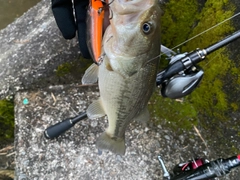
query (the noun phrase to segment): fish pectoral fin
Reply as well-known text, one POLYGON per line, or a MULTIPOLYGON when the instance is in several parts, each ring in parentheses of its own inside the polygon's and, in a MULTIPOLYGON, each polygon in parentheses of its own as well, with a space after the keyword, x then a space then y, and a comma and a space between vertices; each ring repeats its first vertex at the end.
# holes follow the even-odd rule
POLYGON ((116 154, 123 155, 125 154, 125 148, 126 150, 125 142, 124 138, 120 139, 114 138, 112 138, 105 132, 100 135, 101 136, 97 139, 96 146, 100 149, 105 149, 110 151, 116 154))
POLYGON ((99 70, 98 64, 97 66, 94 62, 85 72, 82 78, 82 84, 92 84, 97 83, 98 79, 98 68, 99 70))
POLYGON ((87 115, 89 119, 93 119, 105 116, 106 114, 103 108, 102 107, 101 100, 99 99, 94 101, 93 102, 93 103, 89 105, 89 107, 87 109, 87 115))
POLYGON ((142 111, 138 114, 139 115, 135 117, 134 120, 141 123, 143 126, 146 126, 149 119, 150 119, 150 115, 148 110, 147 107, 147 106, 142 110, 144 111, 142 111))

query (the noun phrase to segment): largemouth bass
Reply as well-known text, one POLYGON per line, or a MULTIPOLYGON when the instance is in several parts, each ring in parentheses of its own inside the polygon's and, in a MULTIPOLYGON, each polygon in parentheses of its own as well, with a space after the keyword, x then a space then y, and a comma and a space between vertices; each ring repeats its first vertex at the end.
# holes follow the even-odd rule
POLYGON ((94 83, 98 81, 100 93, 100 97, 89 106, 87 110, 87 114, 90 119, 101 117, 107 114, 108 120, 108 126, 103 134, 97 140, 96 144, 99 149, 106 149, 118 154, 125 154, 125 131, 129 124, 134 120, 146 122, 149 118, 149 113, 147 107, 148 102, 154 90, 157 70, 159 60, 158 56, 160 53, 160 20, 161 10, 158 0, 114 0, 109 4, 110 18, 110 24, 104 33, 102 53, 103 61, 98 67, 96 64, 91 65, 86 71, 81 82, 84 84, 94 83))

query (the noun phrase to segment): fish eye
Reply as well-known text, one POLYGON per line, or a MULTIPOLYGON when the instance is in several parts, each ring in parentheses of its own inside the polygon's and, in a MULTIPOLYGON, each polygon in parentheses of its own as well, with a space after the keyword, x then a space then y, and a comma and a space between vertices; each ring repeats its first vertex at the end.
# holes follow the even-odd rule
POLYGON ((148 34, 151 30, 151 24, 149 23, 144 23, 142 27, 143 32, 146 34, 148 34))

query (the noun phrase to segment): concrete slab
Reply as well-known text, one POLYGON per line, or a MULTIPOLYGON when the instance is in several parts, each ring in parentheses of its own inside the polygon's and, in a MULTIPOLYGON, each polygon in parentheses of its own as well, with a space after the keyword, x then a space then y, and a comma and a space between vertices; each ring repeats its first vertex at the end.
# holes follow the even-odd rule
POLYGON ((11 95, 21 89, 31 89, 48 86, 58 82, 51 80, 54 78, 48 79, 55 75, 55 71, 59 65, 65 62, 70 62, 76 60, 80 55, 77 39, 69 40, 68 41, 63 38, 57 26, 52 13, 50 0, 43 0, 27 12, 0 32, 0 99, 4 99, 7 95, 11 95))
MULTIPOLYGON (((99 95, 97 86, 84 86, 75 84, 66 86, 53 86, 42 90, 29 92, 18 92, 15 97, 15 120, 16 128, 15 137, 16 159, 16 167, 15 172, 16 176, 16 180, 68 180, 117 179, 132 179, 136 180, 145 179, 162 179, 162 172, 156 156, 161 155, 164 159, 168 169, 172 169, 175 164, 196 156, 214 159, 219 157, 214 155, 214 147, 207 147, 194 130, 187 131, 181 136, 176 136, 170 129, 166 129, 160 125, 156 126, 150 123, 147 128, 135 123, 130 125, 126 133, 126 142, 127 150, 124 156, 116 155, 106 151, 101 152, 95 146, 96 139, 107 125, 107 119, 103 118, 94 120, 85 119, 77 124, 63 135, 54 140, 47 140, 43 135, 44 130, 50 125, 69 117, 72 117, 86 109, 92 100, 96 99, 99 95)), ((224 177, 221 179, 236 180, 240 177, 238 169, 231 172, 230 176, 224 177)))

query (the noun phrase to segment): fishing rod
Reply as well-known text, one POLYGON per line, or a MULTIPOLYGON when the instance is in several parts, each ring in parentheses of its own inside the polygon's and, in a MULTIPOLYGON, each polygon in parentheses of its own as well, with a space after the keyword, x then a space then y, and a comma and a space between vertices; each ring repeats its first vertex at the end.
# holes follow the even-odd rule
MULTIPOLYGON (((161 85, 161 92, 164 97, 168 97, 174 99, 183 97, 191 93, 197 86, 201 80, 203 75, 203 71, 196 68, 197 64, 205 59, 207 55, 228 44, 236 40, 240 37, 240 31, 238 31, 220 41, 204 49, 198 49, 192 52, 179 54, 172 56, 169 64, 167 68, 161 72, 157 74, 156 83, 157 87, 161 85)), ((48 139, 53 139, 59 136, 68 130, 72 127, 77 123, 86 118, 87 118, 87 112, 83 112, 75 117, 66 119, 58 123, 47 128, 44 132, 45 137, 48 139)))
POLYGON ((223 176, 229 173, 232 169, 240 166, 240 155, 236 155, 238 156, 233 156, 229 158, 224 159, 222 158, 216 160, 210 161, 210 162, 202 158, 194 159, 184 163, 180 163, 176 165, 173 169, 173 175, 168 172, 163 160, 161 156, 158 156, 158 159, 163 171, 163 179, 166 180, 214 180, 214 178, 218 177, 223 176))

